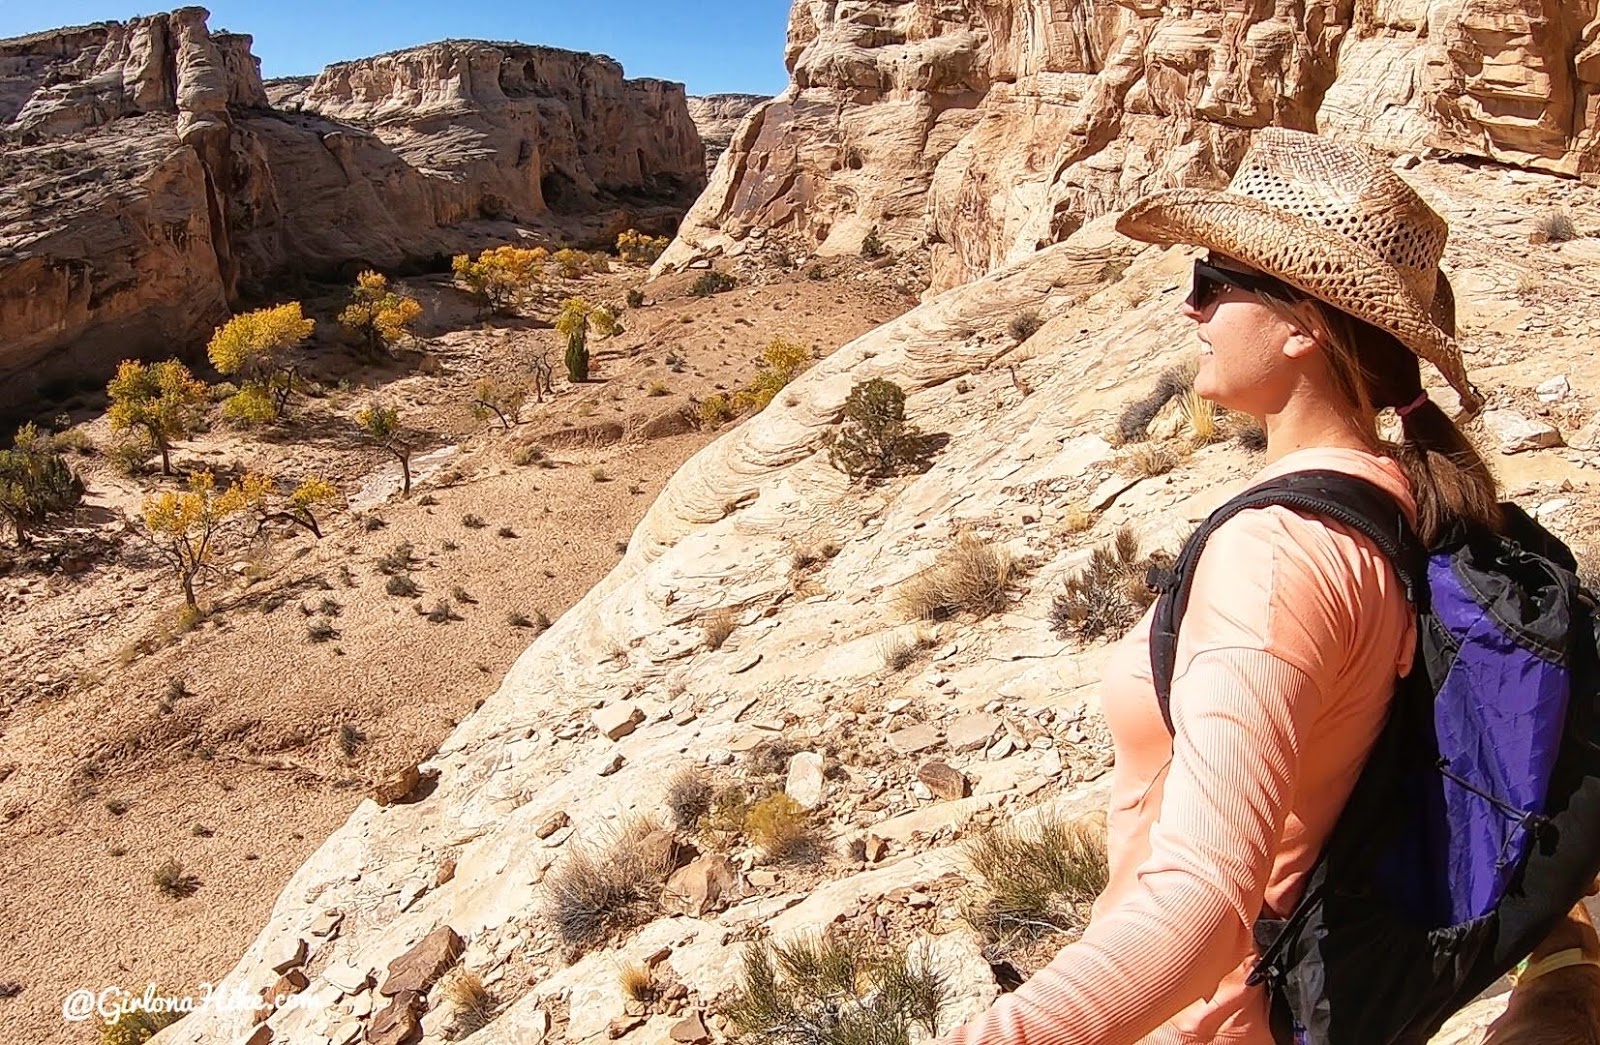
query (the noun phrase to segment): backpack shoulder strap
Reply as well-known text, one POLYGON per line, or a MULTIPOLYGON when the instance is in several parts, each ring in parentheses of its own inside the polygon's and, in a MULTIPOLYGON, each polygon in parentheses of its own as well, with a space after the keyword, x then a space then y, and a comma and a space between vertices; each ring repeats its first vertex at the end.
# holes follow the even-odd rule
POLYGON ((1156 585, 1161 592, 1152 621, 1150 641, 1151 666, 1159 705, 1169 731, 1174 730, 1170 704, 1179 626, 1188 603, 1196 565, 1210 536, 1224 523, 1243 510, 1277 505, 1313 514, 1356 530, 1371 540, 1390 562, 1402 582, 1408 599, 1421 613, 1428 608, 1427 554, 1400 505, 1385 491, 1373 483, 1333 470, 1308 470, 1279 477, 1248 489, 1215 510, 1185 544, 1171 571, 1160 577, 1156 585))

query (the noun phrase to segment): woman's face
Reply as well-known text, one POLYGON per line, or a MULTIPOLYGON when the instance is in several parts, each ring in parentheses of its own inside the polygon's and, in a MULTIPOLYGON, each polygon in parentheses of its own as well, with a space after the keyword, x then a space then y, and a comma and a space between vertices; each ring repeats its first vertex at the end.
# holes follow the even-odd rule
MULTIPOLYGON (((1220 286, 1198 307, 1186 301, 1182 313, 1196 322, 1200 344, 1199 367, 1194 384, 1197 393, 1220 406, 1258 417, 1278 412, 1288 400, 1298 373, 1299 341, 1307 336, 1251 291, 1237 286, 1220 286)), ((1209 262, 1218 268, 1250 271, 1237 263, 1214 255, 1209 262)))

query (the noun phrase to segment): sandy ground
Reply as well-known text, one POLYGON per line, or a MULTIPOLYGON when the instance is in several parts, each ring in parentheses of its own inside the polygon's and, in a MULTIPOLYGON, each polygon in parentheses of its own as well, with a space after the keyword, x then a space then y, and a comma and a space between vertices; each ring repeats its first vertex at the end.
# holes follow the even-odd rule
MULTIPOLYGON (((625 333, 594 345, 592 381, 571 387, 560 373, 558 335, 534 320, 484 321, 442 277, 405 284, 428 306, 423 345, 380 367, 361 365, 324 335, 341 301, 336 287, 306 300, 322 331, 307 355, 314 389, 279 431, 246 435, 219 426, 176 450, 179 471, 264 469, 289 480, 320 473, 335 481, 354 507, 327 517, 322 540, 276 527, 257 540, 231 539, 201 597, 211 614, 192 632, 174 634, 181 598, 173 579, 126 525, 147 493, 181 480, 117 475, 98 454, 76 458, 89 487, 88 506, 69 533, 47 539, 0 578, 0 838, 14 870, 0 884, 0 998, 14 1041, 95 1041, 95 1025, 62 1021, 62 996, 77 987, 188 988, 219 978, 254 937, 286 880, 379 779, 424 757, 489 693, 536 633, 538 615, 556 618, 612 567, 643 512, 672 471, 716 434, 685 422, 699 398, 748 382, 762 347, 779 335, 825 353, 911 307, 914 275, 906 266, 869 267, 853 259, 826 262, 825 276, 749 266, 739 288, 704 299, 687 294, 696 272, 646 285, 647 305, 624 313, 625 333), (557 362, 556 398, 526 405, 510 433, 472 416, 468 394, 479 376, 527 374, 529 356, 544 347, 557 362), (399 405, 418 442, 417 481, 409 500, 392 496, 399 469, 355 435, 349 418, 376 397, 399 405), (389 596, 378 560, 408 543, 417 596, 389 596), (176 900, 156 888, 154 872, 169 859, 180 862, 193 894, 176 900), (516 465, 512 453, 527 444, 548 448, 545 462, 516 465), (448 598, 452 619, 434 624, 422 613, 448 598), (334 634, 314 642, 308 629, 325 620, 334 634)), ((619 304, 644 270, 621 266, 560 289, 619 304)), ((95 402, 76 403, 72 419, 101 446, 113 438, 95 402)))

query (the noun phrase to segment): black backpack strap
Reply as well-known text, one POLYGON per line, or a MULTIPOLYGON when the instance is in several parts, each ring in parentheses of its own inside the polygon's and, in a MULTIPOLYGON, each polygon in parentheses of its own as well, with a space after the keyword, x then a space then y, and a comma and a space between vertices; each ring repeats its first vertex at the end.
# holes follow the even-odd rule
POLYGON ((1150 639, 1151 668, 1160 709, 1169 731, 1174 730, 1170 707, 1172 682, 1176 664, 1178 628, 1188 604, 1196 565, 1212 533, 1240 511, 1276 505, 1314 514, 1353 529, 1370 539, 1391 563, 1404 586, 1408 600, 1422 613, 1428 608, 1427 555, 1404 512, 1392 496, 1373 483, 1337 471, 1310 470, 1289 474, 1252 487, 1215 510, 1186 542, 1174 566, 1151 579, 1161 593, 1153 616, 1150 639))

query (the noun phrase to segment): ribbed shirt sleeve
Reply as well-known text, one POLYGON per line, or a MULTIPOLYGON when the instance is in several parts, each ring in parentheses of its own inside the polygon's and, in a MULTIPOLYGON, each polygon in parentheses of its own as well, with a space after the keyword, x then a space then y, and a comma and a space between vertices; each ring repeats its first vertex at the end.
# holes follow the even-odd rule
POLYGON ((1118 906, 1098 914, 1082 937, 1013 993, 943 1039, 944 1045, 1115 1045, 1141 1041, 1188 1005, 1213 993, 1247 950, 1296 785, 1303 744, 1322 706, 1319 687, 1301 650, 1333 649, 1349 627, 1315 575, 1321 566, 1297 541, 1282 540, 1286 527, 1313 525, 1277 508, 1243 513, 1215 532, 1197 571, 1190 608, 1183 624, 1171 702, 1176 731, 1159 814, 1150 832, 1150 854, 1137 871, 1137 885, 1118 906), (1273 605, 1305 607, 1293 625, 1307 633, 1293 664, 1272 651, 1273 605))

